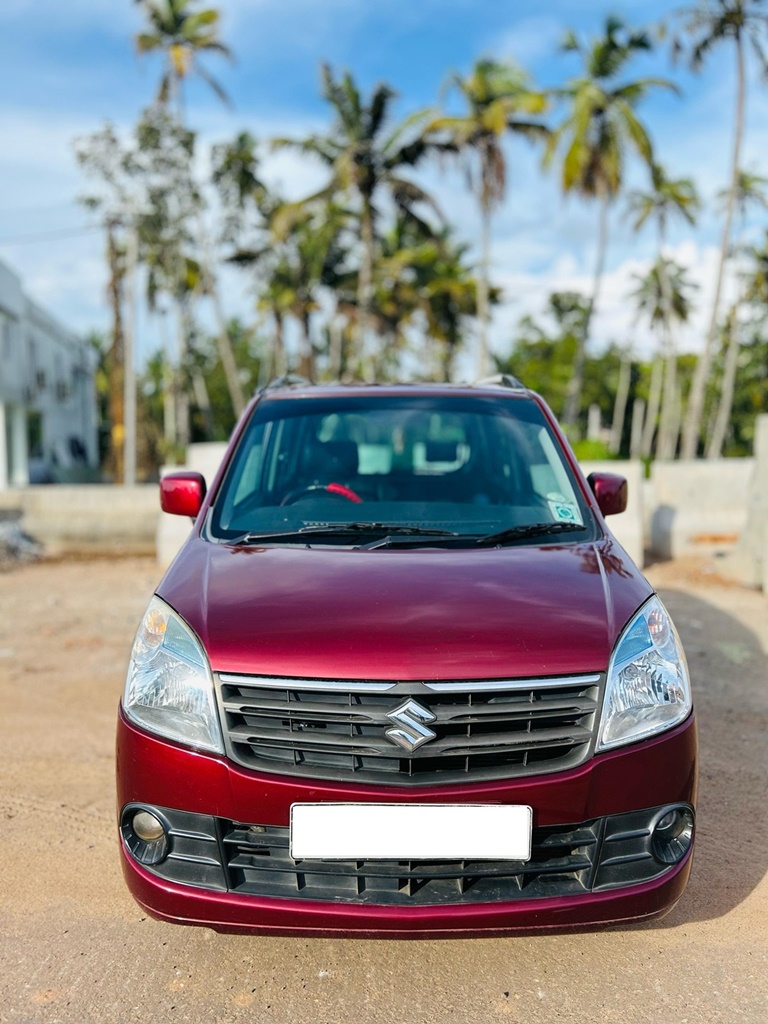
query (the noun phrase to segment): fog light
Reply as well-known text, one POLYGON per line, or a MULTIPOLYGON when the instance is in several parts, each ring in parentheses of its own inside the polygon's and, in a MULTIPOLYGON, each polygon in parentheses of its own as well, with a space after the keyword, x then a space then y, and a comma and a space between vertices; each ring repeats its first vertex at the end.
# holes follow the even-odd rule
POLYGON ((655 858, 662 863, 673 865, 681 861, 690 848, 693 839, 694 825, 693 814, 690 808, 682 806, 670 809, 657 820, 652 833, 652 851, 655 858))
POLYGON ((132 827, 138 838, 146 842, 153 842, 163 837, 165 833, 164 827, 161 821, 155 816, 149 812, 145 811, 140 811, 134 815, 131 823, 132 827))
POLYGON ((126 808, 123 814, 121 831, 125 845, 136 860, 145 865, 158 864, 166 858, 170 850, 170 845, 166 825, 158 815, 146 808, 126 808))

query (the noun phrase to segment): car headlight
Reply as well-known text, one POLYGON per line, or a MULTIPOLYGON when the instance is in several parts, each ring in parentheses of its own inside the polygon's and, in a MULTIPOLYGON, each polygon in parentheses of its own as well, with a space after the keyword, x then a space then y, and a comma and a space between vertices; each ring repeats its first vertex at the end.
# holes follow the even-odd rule
POLYGON ((598 751, 633 742, 669 729, 687 718, 692 706, 688 668, 680 640, 670 617, 658 597, 653 597, 641 608, 624 629, 615 647, 609 666, 599 737, 598 751))
POLYGON ((215 706, 213 683, 208 660, 198 639, 180 616, 159 598, 153 596, 138 630, 131 654, 123 701, 125 714, 142 728, 169 739, 200 749, 223 753, 222 735, 215 706))

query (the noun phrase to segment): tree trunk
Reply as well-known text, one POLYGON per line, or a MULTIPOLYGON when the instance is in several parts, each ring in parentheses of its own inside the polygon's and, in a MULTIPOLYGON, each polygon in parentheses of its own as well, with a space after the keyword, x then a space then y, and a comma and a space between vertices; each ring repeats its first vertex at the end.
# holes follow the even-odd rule
POLYGON ((206 437, 209 440, 213 438, 213 427, 211 405, 208 391, 204 377, 200 370, 196 368, 193 373, 192 378, 193 392, 195 397, 195 401, 202 415, 205 427, 206 437))
POLYGON ((126 303, 127 311, 124 344, 124 413, 125 427, 123 484, 127 486, 134 486, 136 482, 137 442, 137 408, 135 360, 136 340, 136 282, 138 258, 138 236, 135 224, 131 223, 128 230, 128 239, 126 255, 126 303))
POLYGON ((161 337, 163 358, 162 363, 163 413, 163 433, 166 459, 176 444, 176 422, 175 399, 173 384, 173 376, 171 346, 169 342, 166 320, 167 311, 162 308, 159 312, 159 328, 161 337))
POLYGON ((121 265, 119 248, 116 236, 116 223, 111 221, 107 225, 107 254, 110 276, 108 289, 112 313, 112 344, 109 356, 109 402, 111 425, 111 439, 109 459, 109 466, 115 483, 122 483, 124 479, 124 447, 125 435, 124 412, 124 366, 125 352, 122 313, 122 289, 123 269, 121 265))
POLYGON ((653 440, 656 429, 661 397, 664 364, 662 354, 659 350, 654 357, 650 382, 647 412, 641 443, 641 455, 644 459, 650 457, 653 445, 653 440))
POLYGON ((343 355, 343 327, 336 314, 331 320, 329 326, 329 366, 330 376, 332 380, 340 381, 342 377, 344 360, 343 355))
POLYGON ((600 200, 598 234, 598 242, 592 292, 584 322, 583 334, 577 340, 573 371, 567 390, 563 418, 564 426, 575 428, 580 414, 586 358, 586 346, 589 339, 592 318, 598 301, 606 257, 608 240, 608 215, 610 200, 608 196, 602 196, 600 200))
POLYGON ((657 458, 665 460, 674 458, 675 444, 672 437, 677 387, 677 357, 674 343, 672 326, 673 304, 664 251, 664 229, 662 224, 659 231, 659 278, 664 328, 664 342, 666 351, 662 391, 661 412, 656 450, 657 458))
POLYGON ((363 200, 360 226, 361 248, 361 261, 358 279, 358 331, 357 335, 358 353, 363 378, 370 381, 373 376, 373 365, 374 357, 370 335, 372 289, 373 279, 374 247, 373 214, 370 204, 367 200, 363 200))
POLYGON ((302 353, 300 361, 299 372, 309 380, 314 382, 315 376, 315 367, 314 348, 311 335, 310 314, 306 309, 302 309, 299 317, 301 325, 302 335, 302 353))
POLYGON ((729 338, 724 370, 720 400, 717 415, 714 426, 706 452, 706 459, 719 458, 720 459, 730 420, 734 394, 740 344, 739 327, 735 305, 729 313, 728 324, 728 334, 729 338))
POLYGON ((481 248, 480 271, 477 281, 476 298, 478 325, 478 345, 476 371, 478 380, 485 378, 490 373, 489 358, 489 348, 488 333, 490 320, 489 303, 490 231, 491 212, 487 205, 481 202, 481 248))
POLYGON ((187 354, 187 314, 184 300, 176 298, 177 314, 177 361, 174 371, 174 399, 176 415, 177 445, 184 450, 185 457, 190 437, 189 408, 188 396, 183 378, 187 354))
POLYGON ((284 339, 284 326, 282 313, 276 310, 273 313, 275 324, 275 333, 272 358, 273 366, 272 379, 282 377, 287 371, 286 357, 284 339))
POLYGON ((644 417, 645 413, 645 401, 637 397, 633 403, 630 442, 630 459, 636 459, 640 457, 644 417))
POLYGON ((617 455, 620 451, 626 411, 626 407, 630 388, 632 359, 631 352, 627 351, 622 358, 615 400, 609 447, 611 454, 617 455))
POLYGON ((199 221, 200 238, 204 255, 203 279, 212 301, 217 328, 217 343, 235 419, 239 419, 245 407, 245 400, 239 376, 216 277, 214 273, 210 245, 201 214, 199 221))
POLYGON ((745 96, 745 80, 744 57, 741 36, 735 35, 737 54, 737 93, 730 187, 728 194, 721 244, 719 261, 710 321, 704 348, 696 364, 683 430, 682 458, 693 459, 697 456, 706 389, 718 327, 718 314, 725 268, 729 253, 731 229, 738 183, 740 156, 743 131, 745 96))

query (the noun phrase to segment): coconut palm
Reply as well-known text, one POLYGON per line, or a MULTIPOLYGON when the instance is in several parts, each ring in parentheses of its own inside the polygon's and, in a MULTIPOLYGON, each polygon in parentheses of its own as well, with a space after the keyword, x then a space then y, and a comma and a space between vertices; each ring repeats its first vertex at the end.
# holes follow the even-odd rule
POLYGON ((203 0, 134 0, 142 8, 148 23, 148 30, 136 34, 135 41, 139 54, 161 52, 166 59, 157 94, 158 101, 163 104, 176 101, 180 117, 183 104, 183 87, 190 75, 199 75, 224 103, 229 102, 226 93, 200 62, 201 53, 215 53, 231 59, 231 50, 220 40, 218 27, 220 15, 214 7, 195 10, 203 0))
POLYGON ((331 170, 330 179, 324 189, 307 201, 343 196, 355 202, 360 246, 357 305, 359 312, 357 331, 362 360, 369 372, 373 357, 368 336, 371 319, 375 249, 379 211, 378 203, 385 194, 392 201, 398 214, 417 223, 423 222, 418 212, 420 206, 434 206, 433 199, 419 186, 401 175, 403 170, 415 166, 427 152, 428 146, 421 132, 410 122, 390 128, 391 108, 396 95, 386 84, 375 88, 368 102, 364 102, 357 86, 348 72, 336 80, 330 67, 325 63, 322 67, 323 95, 333 108, 333 124, 326 135, 315 134, 303 140, 276 139, 274 144, 278 147, 289 146, 317 158, 331 170))
POLYGON ((627 151, 632 149, 649 168, 653 165, 652 145, 647 130, 635 112, 637 105, 654 88, 675 88, 667 79, 652 76, 627 81, 622 77, 631 61, 639 54, 652 49, 647 32, 630 30, 620 18, 610 17, 606 20, 604 34, 588 43, 582 42, 571 31, 566 35, 562 49, 578 53, 583 63, 583 72, 554 93, 568 104, 567 116, 553 132, 546 150, 544 164, 550 166, 558 152, 562 151, 561 187, 566 194, 574 192, 589 201, 597 201, 599 208, 598 242, 592 291, 582 337, 577 346, 563 420, 566 425, 574 427, 579 416, 583 383, 586 345, 593 316, 598 301, 607 248, 609 208, 623 188, 627 151))
MULTIPOLYGON (((706 450, 706 458, 717 458, 721 456, 730 419, 735 388, 735 381, 739 357, 740 339, 739 302, 729 312, 726 323, 727 348, 717 412, 706 450)), ((735 195, 731 200, 730 189, 719 195, 722 200, 733 203, 740 227, 739 233, 743 232, 750 209, 757 206, 768 210, 767 178, 750 172, 738 171, 735 195)), ((754 275, 750 273, 747 277, 744 298, 749 301, 750 292, 754 285, 754 275)), ((737 242, 736 252, 745 250, 741 242, 737 242)))
POLYGON ((452 379, 454 358, 465 340, 468 319, 479 315, 481 290, 486 307, 500 301, 500 290, 485 281, 481 284, 482 275, 475 275, 467 261, 468 246, 454 241, 447 232, 441 237, 439 246, 434 246, 422 272, 423 307, 426 320, 428 336, 440 344, 440 377, 446 382, 452 379))
POLYGON ((256 200, 264 225, 265 235, 260 246, 253 248, 239 248, 231 258, 232 262, 257 269, 260 278, 259 293, 259 306, 272 314, 275 323, 276 343, 273 362, 275 372, 279 374, 286 371, 284 332, 285 317, 291 315, 298 321, 302 342, 298 368, 305 377, 316 379, 315 346, 312 336, 312 314, 319 309, 318 290, 334 283, 345 256, 340 237, 348 221, 348 212, 330 202, 322 206, 287 203, 261 186, 256 193, 256 200))
POLYGON ((257 210, 260 196, 267 190, 259 175, 258 141, 247 130, 237 134, 233 140, 213 146, 211 153, 212 172, 211 177, 219 195, 224 215, 224 235, 227 241, 238 243, 242 241, 247 212, 257 210))
POLYGON ((466 112, 456 116, 443 115, 432 119, 425 128, 427 134, 443 140, 442 149, 455 150, 464 163, 468 181, 479 205, 481 222, 480 271, 477 284, 478 332, 477 375, 481 378, 488 374, 489 276, 492 217, 505 198, 507 182, 507 162, 502 143, 508 132, 525 137, 532 141, 544 141, 550 132, 538 118, 548 107, 547 95, 532 86, 529 76, 515 64, 484 59, 477 62, 466 79, 454 72, 448 84, 458 89, 466 105, 466 112))
MULTIPOLYGON (((646 417, 641 442, 641 455, 646 458, 650 455, 661 398, 663 375, 663 351, 669 344, 673 321, 682 324, 688 321, 692 307, 690 294, 696 287, 686 276, 685 269, 672 260, 660 256, 645 276, 634 275, 639 285, 631 295, 635 300, 639 317, 645 317, 651 328, 659 334, 659 347, 653 362, 646 417)), ((669 397, 671 422, 674 418, 674 405, 677 393, 676 384, 673 380, 674 393, 669 397)), ((676 445, 676 437, 670 437, 670 446, 673 452, 676 445)))
MULTIPOLYGON (((659 275, 659 285, 667 310, 671 312, 672 300, 671 290, 665 276, 666 264, 664 251, 668 222, 673 217, 679 217, 694 226, 701 205, 695 186, 690 178, 670 178, 658 163, 653 164, 651 176, 651 187, 646 191, 633 191, 628 198, 628 208, 633 220, 633 227, 638 232, 648 221, 655 221, 658 237, 657 266, 659 275)), ((666 351, 657 452, 658 458, 667 459, 674 457, 676 407, 678 391, 677 384, 677 355, 672 328, 673 317, 668 315, 663 318, 663 330, 667 333, 663 343, 666 351)), ((648 434, 644 430, 643 448, 647 448, 648 434)), ((645 423, 652 433, 653 424, 650 418, 645 423)))
POLYGON ((699 71, 711 53, 722 44, 732 44, 735 56, 737 80, 730 176, 730 193, 725 209, 719 259, 708 329, 703 350, 696 364, 683 430, 682 457, 695 458, 698 450, 705 395, 718 329, 718 316, 725 268, 731 245, 731 233, 736 200, 743 134, 746 97, 746 72, 747 50, 750 49, 761 71, 768 74, 768 55, 765 50, 768 39, 768 3, 764 0, 701 0, 696 5, 682 11, 683 27, 689 38, 685 44, 678 44, 678 48, 687 51, 692 68, 699 71))
MULTIPOLYGON (((392 333, 392 349, 397 355, 407 342, 406 327, 414 327, 413 337, 421 340, 423 348, 418 354, 422 375, 451 380, 453 359, 464 341, 469 320, 477 315, 478 282, 467 261, 467 246, 456 242, 447 228, 431 235, 399 220, 382 241, 382 250, 377 269, 374 313, 381 318, 384 330, 392 333)), ((498 289, 490 288, 488 299, 494 303, 500 298, 498 289)))
MULTIPOLYGON (((184 85, 193 74, 199 76, 225 104, 229 102, 226 93, 218 82, 200 62, 201 54, 212 52, 231 59, 231 51, 219 38, 219 11, 214 8, 197 9, 202 0, 134 0, 147 17, 148 31, 138 33, 135 38, 138 53, 164 53, 165 61, 156 99, 163 107, 175 102, 177 122, 184 127, 184 85)), ((217 325, 218 343, 235 415, 239 416, 243 410, 245 402, 225 318, 211 253, 211 245, 201 209, 198 214, 198 242, 202 250, 201 271, 202 292, 211 298, 217 325)))

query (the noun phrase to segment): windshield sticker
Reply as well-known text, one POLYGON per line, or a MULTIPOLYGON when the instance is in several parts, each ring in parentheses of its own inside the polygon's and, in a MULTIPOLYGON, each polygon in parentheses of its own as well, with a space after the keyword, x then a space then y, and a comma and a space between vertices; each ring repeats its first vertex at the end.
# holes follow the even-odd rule
POLYGON ((558 522, 572 522, 582 526, 582 520, 577 504, 567 500, 564 495, 554 492, 547 495, 547 499, 550 511, 554 518, 558 522))

